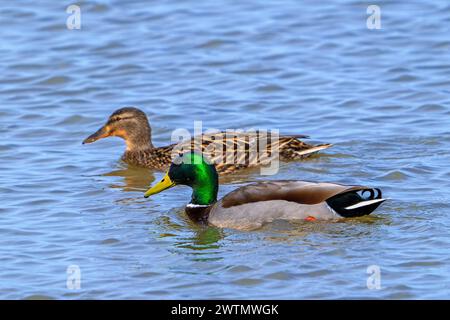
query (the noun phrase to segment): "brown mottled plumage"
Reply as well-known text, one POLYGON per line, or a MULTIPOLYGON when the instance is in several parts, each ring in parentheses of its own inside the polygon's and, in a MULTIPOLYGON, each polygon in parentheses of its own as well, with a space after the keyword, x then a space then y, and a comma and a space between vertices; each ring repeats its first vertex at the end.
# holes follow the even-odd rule
POLYGON ((230 132, 220 132, 205 134, 187 141, 162 147, 154 147, 151 141, 151 128, 144 112, 136 108, 126 107, 117 110, 110 116, 106 124, 95 133, 85 139, 83 143, 91 143, 103 138, 114 136, 120 137, 125 140, 127 147, 121 159, 127 163, 138 166, 161 170, 167 169, 171 163, 172 155, 189 150, 200 151, 216 165, 217 170, 220 175, 228 174, 244 168, 253 167, 269 164, 275 158, 275 152, 272 153, 272 149, 279 150, 279 159, 283 161, 303 159, 320 150, 329 148, 332 144, 312 145, 303 142, 297 139, 307 137, 302 135, 292 136, 280 136, 277 141, 271 141, 270 135, 256 131, 252 133, 230 132), (266 153, 254 152, 263 139, 267 139, 266 153), (227 154, 216 150, 224 150, 227 146, 227 154))

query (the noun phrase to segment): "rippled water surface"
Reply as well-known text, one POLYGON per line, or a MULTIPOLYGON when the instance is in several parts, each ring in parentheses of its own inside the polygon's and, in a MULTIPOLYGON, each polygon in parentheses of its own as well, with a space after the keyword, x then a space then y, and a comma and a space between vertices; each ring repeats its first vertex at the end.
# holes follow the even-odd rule
MULTIPOLYGON (((81 1, 81 30, 66 29, 66 4, 56 1, 0 1, 0 50, 0 192, 0 297, 12 299, 32 298, 87 299, 130 298, 147 299, 170 298, 314 298, 446 298, 450 296, 449 220, 450 168, 450 3, 446 1, 377 1, 382 11, 382 30, 367 30, 366 1, 150 1, 105 1, 81 1), (107 139, 82 147, 81 141, 96 130, 112 111, 127 104, 141 107, 151 118, 154 145, 168 145, 173 128, 193 129, 193 120, 202 120, 204 128, 276 128, 286 134, 299 133, 311 135, 313 142, 328 142, 336 145, 311 160, 282 164, 279 174, 268 179, 293 178, 379 186, 390 199, 372 216, 338 222, 275 223, 251 232, 195 226, 184 216, 183 207, 190 195, 188 188, 177 188, 148 200, 143 198, 143 190, 162 173, 129 167, 119 160, 125 144, 118 139, 107 139), (381 268, 381 290, 367 289, 367 267, 375 264, 381 268), (81 290, 67 289, 67 269, 72 264, 81 269, 81 290)), ((266 179, 253 172, 236 176, 220 186, 221 196, 247 181, 266 179)))

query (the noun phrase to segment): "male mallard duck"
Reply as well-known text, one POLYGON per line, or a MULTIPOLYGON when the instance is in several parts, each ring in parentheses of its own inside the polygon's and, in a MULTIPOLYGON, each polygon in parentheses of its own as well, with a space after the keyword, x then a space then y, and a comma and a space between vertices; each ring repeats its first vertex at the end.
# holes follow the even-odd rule
MULTIPOLYGON (((137 108, 127 107, 115 111, 109 118, 104 126, 84 140, 83 144, 93 142, 111 136, 116 136, 125 140, 127 148, 121 159, 127 163, 142 167, 163 170, 167 169, 172 160, 172 151, 176 148, 186 148, 187 144, 191 146, 184 150, 198 150, 196 138, 181 144, 174 144, 163 147, 154 147, 151 141, 151 129, 146 114, 137 108)), ((203 134, 200 144, 201 152, 208 155, 209 159, 215 163, 219 174, 227 174, 243 168, 253 167, 270 162, 269 157, 259 157, 255 159, 250 159, 248 150, 254 150, 255 146, 261 142, 263 135, 258 132, 251 134, 232 132, 218 132, 220 133, 203 134), (235 150, 235 161, 225 161, 222 152, 214 153, 211 149, 222 150, 230 145, 234 148, 242 148, 245 152, 239 153, 246 158, 238 161, 235 150)), ((307 157, 320 150, 328 148, 332 144, 310 145, 297 139, 308 137, 299 135, 297 136, 279 136, 278 144, 267 141, 267 151, 278 147, 280 160, 295 160, 307 157)))
POLYGON ((185 153, 174 160, 163 179, 147 191, 144 196, 148 197, 176 185, 187 185, 193 189, 191 201, 185 208, 187 215, 194 221, 207 222, 213 226, 248 230, 258 228, 265 224, 277 219, 292 220, 311 220, 320 219, 325 220, 352 217, 357 217, 370 214, 386 199, 381 199, 381 193, 380 189, 361 186, 348 186, 330 183, 321 183, 291 180, 259 182, 250 184, 239 188, 229 193, 217 202, 218 184, 218 176, 214 165, 207 163, 201 155, 194 153, 185 153))

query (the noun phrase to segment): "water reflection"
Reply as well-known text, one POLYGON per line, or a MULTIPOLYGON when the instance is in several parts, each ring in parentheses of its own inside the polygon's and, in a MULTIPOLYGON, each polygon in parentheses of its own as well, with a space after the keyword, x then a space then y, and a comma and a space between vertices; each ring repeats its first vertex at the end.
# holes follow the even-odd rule
POLYGON ((223 229, 218 228, 210 226, 198 226, 192 231, 194 231, 192 236, 185 238, 180 238, 176 245, 177 247, 182 248, 194 250, 201 250, 216 249, 220 248, 219 241, 224 238, 224 234, 223 229))
POLYGON ((163 215, 158 218, 156 222, 164 231, 158 235, 160 239, 172 239, 171 244, 172 248, 170 249, 173 253, 187 255, 193 260, 198 261, 204 261, 219 260, 223 258, 217 255, 221 247, 220 243, 225 237, 225 233, 223 229, 197 223, 190 220, 186 215, 183 207, 169 212, 168 215, 163 215))
POLYGON ((368 226, 376 227, 384 225, 389 226, 392 220, 384 216, 370 215, 362 217, 342 219, 335 221, 316 221, 312 222, 304 221, 293 221, 277 220, 265 226, 262 231, 265 231, 264 239, 273 242, 278 242, 295 243, 299 241, 307 241, 310 236, 316 237, 341 238, 344 242, 346 237, 354 239, 360 237, 365 237, 370 236, 373 231, 377 232, 379 228, 371 228, 368 226))
POLYGON ((223 260, 220 242, 225 236, 223 230, 212 226, 198 226, 194 231, 187 236, 178 237, 174 243, 175 251, 183 254, 189 256, 192 261, 201 261, 203 262, 223 260))
POLYGON ((126 192, 137 192, 135 191, 143 192, 147 189, 149 185, 155 181, 155 171, 149 169, 130 166, 123 164, 124 168, 106 173, 102 174, 102 176, 111 177, 119 177, 123 178, 121 184, 111 184, 110 187, 113 188, 119 188, 126 192))

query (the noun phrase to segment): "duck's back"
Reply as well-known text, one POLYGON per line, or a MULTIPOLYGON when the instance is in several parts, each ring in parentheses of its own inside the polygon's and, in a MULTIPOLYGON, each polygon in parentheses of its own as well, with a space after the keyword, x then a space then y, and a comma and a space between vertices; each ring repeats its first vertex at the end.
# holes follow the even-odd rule
POLYGON ((303 159, 319 151, 330 147, 332 144, 312 145, 305 143, 298 139, 305 136, 283 136, 277 137, 276 141, 272 141, 272 136, 256 131, 252 133, 234 132, 218 132, 205 134, 195 137, 190 140, 169 146, 173 148, 170 150, 179 153, 190 151, 201 152, 210 162, 214 163, 217 171, 221 175, 229 174, 242 169, 268 165, 278 156, 278 159, 283 161, 303 159))
POLYGON ((250 133, 234 132, 217 132, 197 136, 189 140, 163 147, 155 147, 142 150, 126 151, 122 158, 126 162, 133 165, 145 167, 153 169, 166 170, 170 164, 172 159, 172 154, 177 155, 181 153, 193 151, 203 154, 206 159, 215 164, 218 175, 224 175, 232 173, 242 169, 270 165, 271 162, 277 159, 285 161, 303 159, 319 151, 330 147, 330 144, 314 145, 306 144, 297 138, 305 136, 284 136, 278 137, 277 141, 271 141, 271 137, 259 132, 250 133))
POLYGON ((271 181, 254 183, 241 187, 226 195, 213 206, 208 221, 215 226, 249 230, 258 228, 277 219, 290 220, 303 220, 309 218, 325 220, 340 218, 347 216, 356 216, 368 214, 374 210, 383 200, 378 189, 374 189, 361 186, 348 186, 330 183, 319 183, 313 182, 284 180, 286 181, 271 181), (366 204, 359 206, 355 204, 366 202, 366 204), (367 195, 363 195, 366 191, 370 191, 367 195), (353 205, 354 209, 347 209, 353 205))

